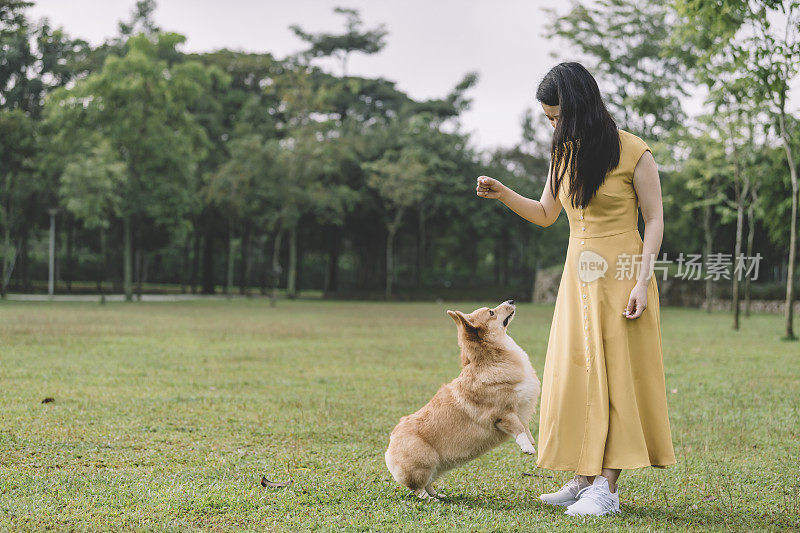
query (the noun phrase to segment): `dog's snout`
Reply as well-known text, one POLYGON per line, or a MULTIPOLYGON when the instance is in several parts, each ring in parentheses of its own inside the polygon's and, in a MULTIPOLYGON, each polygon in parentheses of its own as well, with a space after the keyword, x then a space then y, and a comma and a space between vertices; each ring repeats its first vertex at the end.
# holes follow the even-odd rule
POLYGON ((513 299, 509 300, 506 302, 510 304, 510 305, 514 305, 515 303, 513 299))

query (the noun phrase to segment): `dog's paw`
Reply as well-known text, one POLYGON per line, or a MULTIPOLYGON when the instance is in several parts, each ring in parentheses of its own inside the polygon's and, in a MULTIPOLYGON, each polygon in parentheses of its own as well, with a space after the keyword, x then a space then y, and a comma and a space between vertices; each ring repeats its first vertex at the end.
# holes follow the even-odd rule
POLYGON ((516 436, 516 441, 523 453, 531 455, 537 453, 533 444, 525 433, 521 433, 516 436))
POLYGON ((414 492, 418 498, 422 500, 439 501, 440 498, 444 497, 444 495, 433 492, 429 492, 424 489, 414 492))
POLYGON ((536 453, 535 447, 532 445, 526 445, 521 447, 522 452, 529 455, 535 455, 536 453))

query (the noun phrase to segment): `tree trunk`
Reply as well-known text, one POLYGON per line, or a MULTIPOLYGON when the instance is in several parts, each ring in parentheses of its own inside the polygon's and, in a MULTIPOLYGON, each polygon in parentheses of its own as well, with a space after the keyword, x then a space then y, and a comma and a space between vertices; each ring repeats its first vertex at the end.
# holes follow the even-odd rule
POLYGON ((386 248, 386 271, 385 294, 386 298, 389 299, 392 293, 392 285, 394 272, 393 265, 393 252, 394 240, 396 232, 396 228, 391 225, 387 233, 386 248))
POLYGON ((228 298, 231 298, 233 294, 234 274, 234 235, 233 222, 230 218, 228 221, 227 250, 226 286, 225 293, 228 298))
POLYGON ((744 217, 744 207, 741 199, 737 199, 737 218, 735 242, 734 257, 733 263, 734 267, 732 278, 732 295, 731 306, 733 314, 733 329, 738 330, 740 326, 740 299, 739 295, 740 283, 739 277, 745 263, 739 264, 739 260, 742 248, 742 241, 744 217))
POLYGON ((123 288, 126 301, 133 301, 133 270, 132 237, 132 233, 130 216, 123 217, 123 288))
POLYGON ((290 300, 296 298, 297 294, 297 258, 298 254, 297 247, 297 224, 295 221, 292 225, 289 231, 289 259, 287 275, 287 296, 290 300))
POLYGON ((191 289, 191 294, 196 294, 198 286, 200 267, 201 245, 201 236, 197 228, 195 227, 193 237, 193 244, 192 261, 190 281, 191 289))
POLYGON ((388 300, 391 297, 394 278, 394 263, 393 252, 394 242, 396 234, 399 229, 405 209, 400 207, 395 215, 394 221, 389 224, 388 229, 386 243, 386 276, 385 295, 388 300))
POLYGON ((303 267, 306 252, 307 252, 304 241, 303 234, 298 226, 297 242, 296 263, 295 271, 296 269, 295 284, 295 297, 299 297, 304 282, 302 265, 303 267))
POLYGON ((212 231, 210 228, 205 231, 204 237, 203 256, 202 283, 202 293, 210 295, 215 294, 216 282, 215 284, 214 265, 214 251, 213 253, 214 239, 212 231))
POLYGON ((4 226, 4 240, 3 249, 2 272, 0 279, 0 297, 5 298, 7 293, 7 283, 10 278, 11 260, 10 256, 11 252, 10 221, 10 206, 6 212, 6 218, 4 226))
POLYGON ((280 260, 280 253, 282 241, 283 230, 279 229, 276 234, 273 244, 273 248, 271 272, 272 285, 270 298, 272 307, 275 305, 277 296, 277 290, 279 286, 281 273, 280 260))
POLYGON ((190 264, 190 246, 192 237, 192 233, 187 233, 186 237, 185 237, 182 249, 181 269, 180 276, 180 290, 181 294, 186 294, 189 276, 190 264))
POLYGON ((55 293, 55 290, 57 277, 55 273, 56 268, 56 224, 55 209, 49 209, 50 221, 48 245, 48 296, 52 298, 55 293))
POLYGON ((66 268, 65 279, 67 291, 68 293, 72 293, 72 282, 74 278, 74 252, 73 254, 75 235, 75 226, 71 216, 66 216, 67 220, 66 237, 67 241, 66 246, 66 268))
MULTIPOLYGON (((712 209, 711 205, 706 205, 704 212, 704 220, 703 222, 705 238, 704 251, 705 261, 707 262, 712 252, 713 247, 712 226, 711 221, 712 213, 712 209)), ((711 313, 713 293, 713 282, 710 277, 706 277, 705 284, 705 304, 707 313, 711 313)))
POLYGON ((780 105, 779 121, 781 137, 783 142, 789 167, 792 190, 792 209, 790 222, 790 235, 785 304, 785 339, 790 340, 797 340, 793 328, 794 279, 796 264, 797 234, 798 197, 798 177, 791 147, 785 125, 785 108, 783 98, 780 105))
POLYGON ((251 226, 249 222, 245 222, 241 240, 240 275, 240 284, 239 291, 242 296, 250 296, 250 282, 252 267, 251 232, 251 226))
POLYGON ((743 185, 738 150, 732 136, 731 138, 733 145, 734 169, 734 184, 736 207, 737 214, 733 265, 731 307, 733 315, 733 329, 738 330, 740 326, 740 299, 739 295, 740 283, 739 277, 745 264, 739 264, 742 246, 744 219, 744 202, 749 194, 749 185, 746 179, 743 185))
POLYGON ((137 231, 135 261, 136 296, 138 301, 141 301, 142 297, 142 289, 144 274, 144 256, 141 233, 137 231))
POLYGON ((361 289, 371 289, 382 286, 385 282, 385 272, 382 268, 385 262, 385 250, 380 249, 385 246, 385 235, 381 234, 379 240, 375 240, 372 235, 366 236, 361 236, 361 239, 357 239, 358 245, 356 248, 358 255, 357 278, 357 286, 361 289))
POLYGON ((5 218, 3 221, 4 232, 3 245, 2 270, 0 273, 0 297, 6 298, 7 281, 9 273, 10 238, 11 212, 11 195, 10 186, 11 178, 10 173, 6 173, 4 191, 6 194, 5 218))
POLYGON ((260 294, 263 296, 267 295, 267 285, 270 278, 269 271, 271 267, 267 261, 268 254, 266 249, 268 244, 268 236, 266 233, 261 236, 261 242, 259 246, 260 253, 259 270, 259 284, 260 294))
POLYGON ((30 256, 29 251, 30 247, 29 240, 29 231, 27 227, 25 227, 21 235, 18 268, 20 276, 22 291, 26 293, 32 292, 32 285, 30 275, 30 256))
POLYGON ((100 229, 100 247, 101 267, 99 270, 99 274, 97 282, 97 288, 100 295, 100 303, 104 305, 105 301, 104 282, 107 277, 108 269, 107 238, 106 231, 105 229, 100 229))
MULTIPOLYGON (((746 257, 752 257, 756 222, 755 217, 755 205, 757 201, 757 190, 758 182, 756 182, 751 189, 751 200, 748 206, 747 215, 748 231, 746 257)), ((751 284, 751 276, 745 277, 744 312, 745 316, 750 316, 751 284)))
POLYGON ((338 263, 341 243, 341 239, 337 229, 333 231, 337 231, 337 235, 329 240, 327 268, 324 283, 324 294, 329 295, 336 292, 338 289, 338 263))
POLYGON ((426 242, 426 212, 424 208, 420 208, 419 212, 418 227, 417 252, 416 279, 416 287, 421 289, 425 264, 426 242))

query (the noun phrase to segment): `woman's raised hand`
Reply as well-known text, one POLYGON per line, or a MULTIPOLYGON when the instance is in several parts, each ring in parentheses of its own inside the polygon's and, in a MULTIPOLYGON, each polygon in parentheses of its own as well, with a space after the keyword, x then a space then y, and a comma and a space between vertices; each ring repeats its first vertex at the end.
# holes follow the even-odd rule
POLYGON ((504 185, 497 180, 487 176, 479 176, 477 179, 477 185, 476 192, 479 197, 491 199, 500 199, 505 191, 506 189, 504 185))

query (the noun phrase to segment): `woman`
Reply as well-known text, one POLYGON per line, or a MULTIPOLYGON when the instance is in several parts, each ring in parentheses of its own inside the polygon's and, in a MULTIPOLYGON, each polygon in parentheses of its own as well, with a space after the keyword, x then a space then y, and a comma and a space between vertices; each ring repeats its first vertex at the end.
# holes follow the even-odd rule
POLYGON ((548 469, 572 471, 577 475, 557 492, 539 496, 545 503, 564 506, 569 515, 603 515, 619 512, 619 498, 616 483, 622 469, 676 464, 667 411, 661 342, 658 290, 652 274, 653 261, 661 245, 663 230, 662 200, 657 166, 647 144, 637 136, 618 128, 603 103, 596 81, 579 63, 560 63, 545 75, 535 94, 554 130, 549 175, 540 201, 526 198, 486 175, 478 178, 477 196, 499 200, 527 221, 546 227, 554 223, 564 206, 570 225, 569 243, 551 328, 543 374, 537 465, 548 469), (645 223, 644 240, 638 232, 638 203, 645 223))

